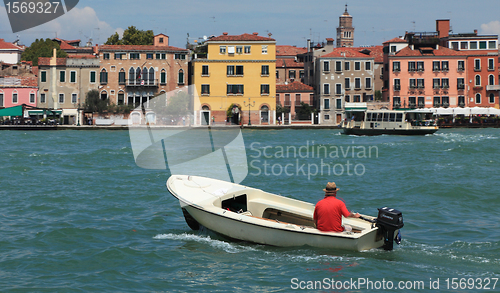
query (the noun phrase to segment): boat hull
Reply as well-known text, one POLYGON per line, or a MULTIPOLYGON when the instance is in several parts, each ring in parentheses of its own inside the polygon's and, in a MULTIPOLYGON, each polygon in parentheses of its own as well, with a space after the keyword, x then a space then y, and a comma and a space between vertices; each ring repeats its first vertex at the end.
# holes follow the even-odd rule
POLYGON ((438 128, 420 129, 372 129, 352 128, 343 128, 344 134, 349 135, 369 135, 367 136, 376 135, 423 135, 432 134, 438 131, 438 128))

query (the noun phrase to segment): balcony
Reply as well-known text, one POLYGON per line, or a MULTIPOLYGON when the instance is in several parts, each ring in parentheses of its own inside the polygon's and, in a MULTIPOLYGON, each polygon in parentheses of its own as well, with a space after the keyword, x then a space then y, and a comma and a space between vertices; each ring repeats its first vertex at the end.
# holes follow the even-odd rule
POLYGON ((445 102, 443 102, 442 105, 442 107, 447 108, 449 107, 449 103, 445 102))
POLYGON ((500 91, 500 85, 487 85, 486 88, 487 91, 500 91))
POLYGON ((465 108, 465 103, 464 102, 460 102, 459 101, 458 106, 463 108, 464 106, 465 108))
POLYGON ((424 108, 425 107, 424 103, 418 103, 418 108, 424 108))
POLYGON ((464 90, 465 88, 466 87, 462 84, 458 84, 460 85, 457 85, 457 90, 464 90))
POLYGON ((129 87, 158 87, 158 79, 146 80, 131 79, 127 79, 126 82, 126 86, 129 87))
POLYGON ((464 70, 464 68, 462 67, 460 67, 456 70, 459 72, 463 72, 464 70))
POLYGON ((409 103, 409 108, 411 109, 415 109, 416 108, 416 104, 414 103, 409 103))
POLYGON ((401 88, 400 85, 394 85, 394 91, 400 91, 401 88))
POLYGON ((393 103, 393 108, 395 109, 399 109, 401 106, 402 105, 398 102, 394 102, 396 103, 393 103))

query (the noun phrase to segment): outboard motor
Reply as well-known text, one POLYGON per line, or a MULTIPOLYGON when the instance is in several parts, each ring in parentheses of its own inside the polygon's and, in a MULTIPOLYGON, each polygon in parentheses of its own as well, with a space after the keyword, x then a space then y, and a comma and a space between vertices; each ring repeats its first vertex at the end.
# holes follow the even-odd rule
POLYGON ((378 227, 384 238, 384 246, 383 246, 385 250, 392 250, 394 239, 398 245, 400 242, 400 234, 397 235, 395 240, 394 232, 404 226, 402 214, 400 211, 385 207, 377 209, 379 210, 378 216, 376 222, 376 226, 378 227))

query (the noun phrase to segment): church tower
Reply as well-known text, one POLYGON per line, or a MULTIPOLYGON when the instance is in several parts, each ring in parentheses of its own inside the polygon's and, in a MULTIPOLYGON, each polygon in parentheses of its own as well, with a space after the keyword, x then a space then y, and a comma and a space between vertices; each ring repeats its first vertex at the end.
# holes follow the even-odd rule
POLYGON ((353 47, 354 45, 354 28, 352 25, 352 16, 348 14, 347 7, 347 3, 345 6, 345 11, 342 16, 339 17, 339 26, 337 29, 337 47, 353 47))

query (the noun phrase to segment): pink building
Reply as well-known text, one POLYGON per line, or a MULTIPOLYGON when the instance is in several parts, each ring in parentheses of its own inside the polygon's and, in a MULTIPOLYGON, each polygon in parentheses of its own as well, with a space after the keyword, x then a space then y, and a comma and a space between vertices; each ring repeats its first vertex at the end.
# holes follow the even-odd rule
POLYGON ((38 89, 37 81, 36 77, 7 77, 3 78, 0 78, 0 108, 7 108, 17 106, 24 104, 31 106, 36 107, 36 100, 38 89))

